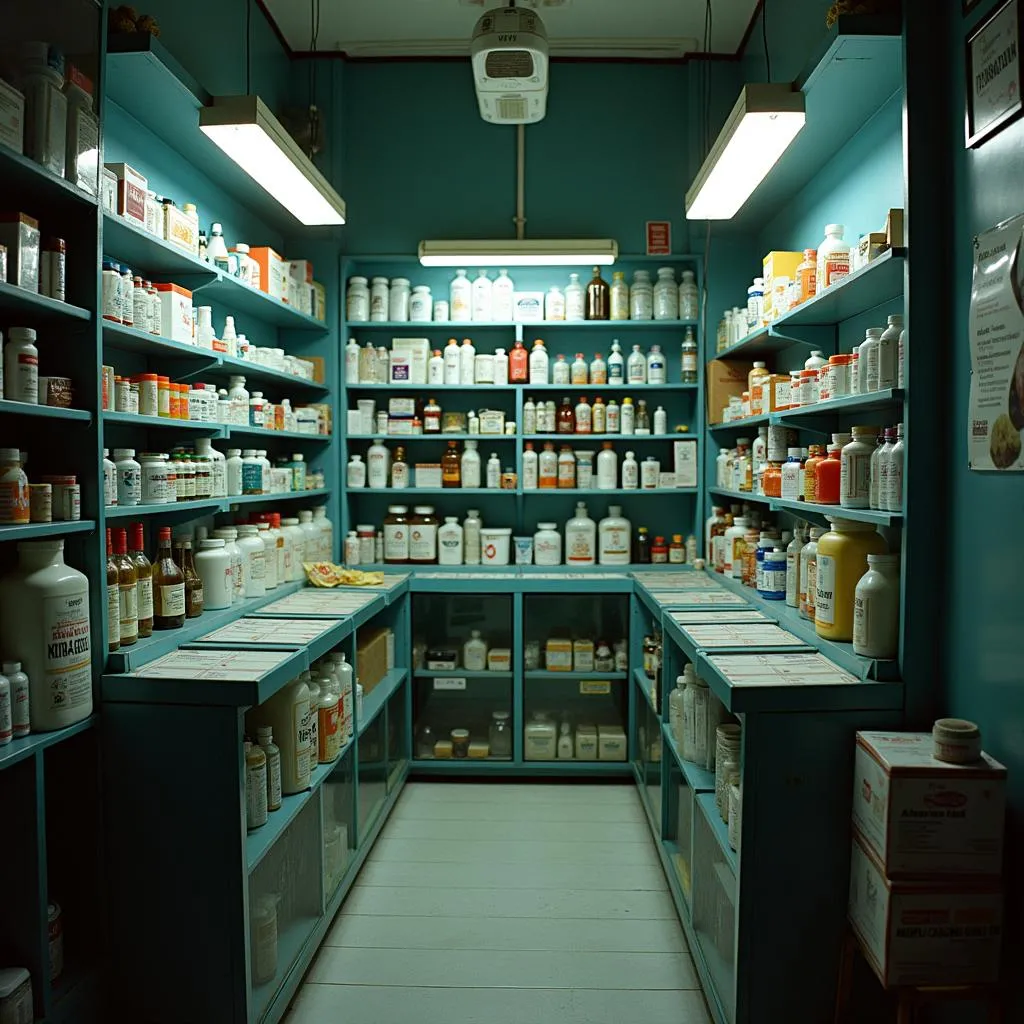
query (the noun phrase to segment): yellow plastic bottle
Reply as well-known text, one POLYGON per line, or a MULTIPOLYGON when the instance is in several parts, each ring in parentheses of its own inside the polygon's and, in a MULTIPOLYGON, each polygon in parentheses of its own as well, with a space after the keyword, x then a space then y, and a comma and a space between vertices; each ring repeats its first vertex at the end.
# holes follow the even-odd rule
POLYGON ((830 517, 831 529, 817 541, 816 595, 814 619, 817 634, 832 641, 852 641, 855 591, 857 583, 867 570, 867 555, 888 553, 887 543, 872 524, 830 517))

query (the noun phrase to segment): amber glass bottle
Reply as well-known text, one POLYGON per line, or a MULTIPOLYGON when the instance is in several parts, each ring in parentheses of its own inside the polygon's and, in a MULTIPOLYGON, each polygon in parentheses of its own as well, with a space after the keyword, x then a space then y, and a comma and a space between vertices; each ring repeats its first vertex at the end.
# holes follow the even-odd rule
MULTIPOLYGON (((204 606, 204 597, 202 581, 195 567, 192 549, 192 543, 190 539, 185 539, 182 544, 182 558, 181 567, 185 582, 186 618, 197 618, 202 614, 204 606)), ((269 554, 276 560, 276 549, 269 554)))
POLYGON ((180 628, 184 625, 186 614, 185 581, 183 572, 173 559, 171 549, 171 527, 160 527, 158 535, 158 548, 153 567, 154 629, 161 630, 180 628))
POLYGON ((610 316, 610 292, 609 285, 602 279, 599 267, 595 266, 593 270, 594 276, 587 285, 585 315, 587 320, 608 320, 610 316))
POLYGON ((457 442, 449 440, 448 447, 441 459, 442 475, 442 487, 447 488, 459 488, 461 484, 461 462, 457 442))
POLYGON ((136 568, 137 580, 138 636, 144 638, 151 636, 153 631, 153 616, 152 565, 144 552, 144 535, 142 523, 132 523, 129 529, 129 554, 136 568))
POLYGON ((558 411, 556 427, 557 433, 562 434, 573 434, 575 431, 575 412, 569 396, 562 399, 562 404, 558 411))
POLYGON ((126 529, 116 528, 112 530, 113 551, 118 571, 119 605, 119 637, 121 646, 128 646, 136 643, 138 639, 137 571, 134 562, 128 555, 126 529))
POLYGON ((119 571, 118 564, 113 552, 111 529, 107 527, 106 534, 107 556, 106 565, 107 593, 108 645, 108 650, 112 652, 118 650, 120 645, 119 571))

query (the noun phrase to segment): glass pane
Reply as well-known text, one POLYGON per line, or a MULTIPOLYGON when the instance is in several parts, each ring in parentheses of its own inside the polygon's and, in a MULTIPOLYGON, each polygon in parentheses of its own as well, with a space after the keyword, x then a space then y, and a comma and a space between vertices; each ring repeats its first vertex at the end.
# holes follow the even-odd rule
POLYGON ((388 792, 392 792, 397 785, 408 761, 408 733, 406 703, 406 686, 402 685, 389 699, 386 711, 387 741, 388 792))
POLYGON ((646 701, 637 699, 637 718, 638 722, 637 743, 638 758, 643 775, 646 795, 654 820, 660 832, 662 811, 661 804, 661 775, 662 737, 660 721, 646 701))
POLYGON ((324 845, 323 866, 325 898, 329 902, 343 878, 355 846, 354 815, 354 748, 350 746, 347 752, 336 764, 322 786, 323 824, 323 841, 324 845))
POLYGON ((694 810, 693 793, 674 758, 666 750, 664 754, 669 764, 669 803, 668 818, 665 824, 665 846, 677 882, 686 902, 692 906, 692 835, 694 810))
POLYGON ((252 1005, 257 1019, 261 1018, 270 1001, 278 990, 320 916, 321 910, 321 849, 317 801, 310 799, 249 877, 250 973, 253 991, 252 1005))
POLYGON ((385 722, 386 715, 381 713, 369 724, 359 737, 358 746, 358 799, 359 823, 357 843, 361 844, 373 826, 385 802, 387 794, 387 772, 385 722))
POLYGON ((626 761, 627 754, 626 728, 628 703, 627 659, 628 598, 620 595, 588 595, 587 601, 567 601, 564 596, 528 595, 524 596, 524 707, 523 746, 524 760, 626 761))
POLYGON ((449 595, 413 595, 413 678, 414 756, 417 760, 460 758, 509 760, 513 755, 512 687, 513 681, 512 626, 513 604, 511 596, 457 594, 449 595))

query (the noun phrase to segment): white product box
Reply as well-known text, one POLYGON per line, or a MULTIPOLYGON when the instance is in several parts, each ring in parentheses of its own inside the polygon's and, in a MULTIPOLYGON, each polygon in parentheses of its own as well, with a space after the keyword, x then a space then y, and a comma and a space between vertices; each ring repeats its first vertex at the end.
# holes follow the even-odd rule
POLYGON ((415 472, 414 483, 415 488, 440 488, 442 485, 442 472, 440 464, 423 464, 417 463, 414 467, 415 472))
POLYGON ((932 736, 928 733, 859 732, 857 736, 853 805, 853 820, 891 877, 959 875, 999 876, 1002 865, 1006 768, 986 755, 976 764, 955 765, 932 758, 932 736))
POLYGON ((310 261, 302 259, 289 259, 288 264, 289 290, 289 303, 296 306, 300 311, 308 315, 313 315, 312 294, 311 287, 313 280, 313 267, 310 261))
POLYGON ((933 881, 893 881, 887 878, 880 862, 871 853, 862 835, 854 829, 848 915, 869 962, 885 988, 906 985, 952 985, 993 983, 998 977, 1004 898, 998 886, 980 887, 952 886, 933 881))
POLYGON ((11 213, 0 213, 0 244, 6 248, 6 281, 28 291, 38 293, 40 272, 40 233, 38 221, 24 213, 15 212, 11 213))
POLYGON ((627 756, 625 731, 619 726, 613 726, 599 725, 598 730, 598 759, 610 761, 625 761, 627 756))
POLYGON ((362 413, 357 408, 356 410, 348 409, 346 419, 347 433, 350 435, 359 435, 363 433, 362 429, 363 421, 362 413))
POLYGON ((503 411, 497 410, 486 410, 482 409, 479 413, 479 426, 481 435, 503 435, 505 427, 505 415, 503 411))
POLYGON ((389 419, 387 433, 392 436, 413 436, 413 421, 408 419, 389 419))
POLYGON ((161 334, 164 339, 190 344, 194 342, 192 331, 192 292, 173 283, 155 283, 154 287, 159 295, 161 307, 161 334))
POLYGON ((104 166, 101 171, 100 188, 100 196, 101 206, 104 211, 111 213, 116 213, 117 207, 117 179, 115 174, 104 166))
POLYGON ((67 64, 65 92, 68 98, 65 168, 65 178, 91 195, 97 195, 100 151, 99 140, 99 122, 93 107, 93 83, 76 65, 67 64))
POLYGON ((571 640, 567 638, 551 638, 546 642, 545 651, 545 670, 550 671, 572 671, 573 661, 573 645, 571 640))
POLYGON ((689 487, 696 487, 698 483, 698 443, 696 438, 687 438, 673 441, 675 486, 680 488, 689 487))
POLYGON ((388 414, 390 418, 395 418, 410 419, 415 417, 416 413, 416 400, 412 398, 389 397, 388 404, 388 414))
POLYGON ((427 385, 427 372, 430 355, 430 346, 429 339, 423 338, 392 338, 391 344, 393 352, 406 354, 410 360, 410 374, 409 383, 420 385, 427 385))
POLYGON ((659 472, 658 479, 658 489, 674 489, 676 486, 676 477, 675 473, 659 472))
POLYGON ((117 192, 115 212, 144 230, 146 224, 145 205, 148 183, 147 179, 126 163, 109 163, 104 166, 117 178, 117 192))
POLYGON ((25 110, 24 153, 58 176, 63 178, 65 173, 66 143, 68 105, 66 95, 52 81, 41 77, 32 76, 25 84, 25 110))
POLYGON ((4 145, 18 153, 22 153, 24 144, 24 130, 25 102, 23 94, 0 78, 0 144, 4 145))
POLYGON ((598 760, 598 738, 596 726, 582 724, 577 727, 575 743, 575 755, 577 760, 598 760))
POLYGON ((390 383, 394 385, 411 384, 412 358, 410 354, 406 352, 392 350, 389 355, 389 375, 390 383))
POLYGON ((594 671, 594 642, 591 640, 575 640, 573 643, 573 661, 574 671, 581 672, 590 672, 594 671))
POLYGON ((311 315, 320 322, 326 322, 327 315, 326 308, 326 291, 325 286, 321 283, 316 281, 312 281, 309 286, 311 315))
POLYGON ((544 291, 515 291, 513 295, 513 319, 517 322, 541 322, 544 318, 544 291))

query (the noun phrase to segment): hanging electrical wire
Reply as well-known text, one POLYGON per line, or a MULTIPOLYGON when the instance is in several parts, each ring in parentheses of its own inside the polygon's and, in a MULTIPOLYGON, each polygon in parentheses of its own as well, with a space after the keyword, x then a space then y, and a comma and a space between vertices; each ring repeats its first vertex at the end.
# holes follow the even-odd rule
POLYGON ((319 112, 317 101, 318 73, 318 63, 317 54, 320 26, 320 0, 311 0, 310 5, 311 31, 309 48, 310 52, 309 100, 307 113, 308 119, 308 134, 307 155, 312 159, 320 149, 320 135, 319 112))
POLYGON ((766 81, 771 84, 771 72, 770 57, 768 39, 767 16, 767 0, 762 0, 761 5, 762 35, 764 52, 764 56, 766 67, 766 81))
MULTIPOLYGON (((711 93, 712 63, 709 58, 713 34, 713 21, 712 0, 705 0, 704 49, 705 59, 703 63, 704 79, 702 121, 703 152, 701 157, 702 163, 710 151, 711 143, 711 93)), ((707 351, 709 333, 708 312, 708 285, 710 269, 711 239, 711 220, 706 221, 706 233, 702 264, 703 264, 701 295, 701 322, 704 328, 704 351, 707 351)))

